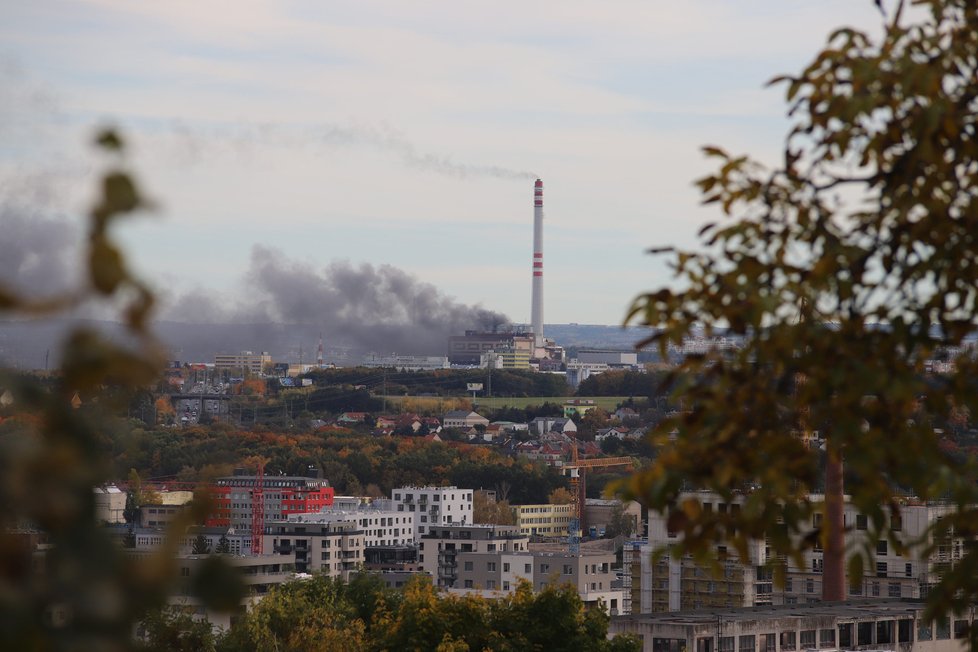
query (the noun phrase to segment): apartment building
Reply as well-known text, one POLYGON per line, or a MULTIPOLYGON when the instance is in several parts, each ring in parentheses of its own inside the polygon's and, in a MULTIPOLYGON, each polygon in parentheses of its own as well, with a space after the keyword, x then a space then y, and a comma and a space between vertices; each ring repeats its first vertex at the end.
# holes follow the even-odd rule
POLYGON ((556 584, 569 584, 574 587, 586 607, 602 606, 612 615, 618 615, 622 613, 624 603, 628 597, 622 589, 613 586, 616 576, 612 569, 616 561, 615 552, 584 551, 573 553, 565 551, 556 552, 533 551, 532 556, 533 562, 533 586, 536 591, 540 591, 546 586, 556 584))
POLYGON ((512 507, 516 517, 516 525, 522 534, 532 537, 557 538, 568 536, 568 525, 573 515, 574 508, 573 504, 532 504, 530 505, 517 505, 512 507))
POLYGON ((264 548, 277 554, 294 557, 295 571, 306 573, 319 573, 349 581, 351 574, 364 565, 364 532, 354 520, 337 520, 314 522, 302 521, 275 521, 268 524, 263 542, 264 548))
POLYGON ((396 511, 395 507, 391 501, 376 501, 370 505, 362 505, 354 509, 341 509, 329 508, 322 511, 313 513, 291 514, 285 519, 289 522, 311 524, 325 524, 349 521, 356 524, 363 536, 365 548, 384 546, 407 546, 415 544, 414 531, 414 524, 416 513, 396 511))
MULTIPOLYGON (((479 524, 473 525, 447 524, 432 527, 430 531, 419 539, 419 550, 418 561, 423 571, 427 572, 436 586, 448 588, 462 587, 464 582, 459 583, 459 570, 467 568, 466 561, 473 563, 469 572, 475 572, 476 557, 470 555, 528 552, 529 540, 514 526, 479 524), (461 554, 471 556, 460 559, 461 554)), ((493 577, 501 590, 502 577, 493 577)), ((466 588, 474 588, 476 577, 471 576, 472 586, 466 588)), ((479 588, 486 588, 484 581, 479 588)))
POLYGON ((619 588, 612 587, 616 578, 612 568, 615 562, 614 552, 590 552, 572 553, 562 550, 530 550, 529 538, 514 526, 487 525, 439 526, 420 540, 419 560, 422 570, 431 575, 435 585, 456 593, 476 592, 482 594, 507 593, 515 590, 521 580, 527 580, 537 592, 547 586, 569 584, 574 588, 586 606, 602 605, 613 614, 620 614, 627 595, 619 588))
POLYGON ((458 524, 471 524, 473 513, 473 492, 469 489, 460 489, 456 486, 442 487, 424 486, 426 487, 402 487, 394 489, 392 493, 393 508, 400 513, 414 514, 414 540, 417 541, 435 526, 458 524))
MULTIPOLYGON (((317 512, 333 504, 334 490, 324 478, 317 477, 267 475, 263 477, 262 486, 265 521, 282 520, 291 514, 317 512)), ((257 476, 237 472, 232 476, 219 478, 209 489, 213 502, 212 511, 205 522, 209 526, 229 526, 250 531, 253 511, 252 506, 252 497, 257 484, 257 476)))
MULTIPOLYGON (((295 568, 293 555, 261 555, 259 556, 228 556, 223 559, 239 573, 246 588, 246 594, 241 603, 241 612, 249 610, 256 604, 273 588, 294 578, 295 568)), ((207 608, 200 598, 195 595, 194 585, 207 559, 207 555, 197 556, 180 556, 176 561, 180 571, 179 581, 173 593, 166 599, 169 605, 200 620, 206 619, 215 629, 224 630, 230 628, 232 618, 239 617, 239 611, 219 611, 207 608)))
MULTIPOLYGON (((666 556, 653 562, 652 551, 679 542, 679 533, 670 531, 663 515, 650 512, 648 541, 629 542, 625 547, 624 558, 626 581, 630 589, 630 609, 633 614, 695 609, 807 603, 821 601, 823 552, 818 545, 803 554, 801 567, 787 559, 785 587, 774 586, 770 547, 765 540, 755 540, 748 546, 749 563, 745 565, 738 558, 722 562, 722 573, 718 576, 699 566, 689 557, 678 559, 666 556)), ((848 595, 853 598, 923 598, 938 580, 938 574, 961 558, 964 542, 959 537, 937 542, 933 554, 925 558, 919 546, 899 555, 887 541, 868 541, 870 534, 868 518, 847 502, 844 517, 847 550, 868 545, 876 554, 860 582, 854 587, 849 584, 848 595)), ((901 521, 891 524, 902 542, 908 543, 924 538, 929 527, 952 508, 946 504, 928 503, 907 499, 901 507, 901 521)), ((739 502, 727 503, 710 492, 690 492, 681 496, 680 501, 692 498, 699 500, 703 508, 721 511, 739 509, 739 502)), ((716 554, 722 559, 728 552, 722 543, 717 545, 716 554)), ((812 530, 820 526, 821 514, 813 515, 812 530)), ((813 495, 812 500, 817 503, 823 496, 813 495)))

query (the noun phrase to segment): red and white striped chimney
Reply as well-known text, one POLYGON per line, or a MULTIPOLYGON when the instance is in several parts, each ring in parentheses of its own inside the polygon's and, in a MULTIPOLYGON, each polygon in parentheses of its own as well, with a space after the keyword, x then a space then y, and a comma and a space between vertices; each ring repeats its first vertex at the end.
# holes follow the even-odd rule
POLYGON ((540 347, 544 345, 543 322, 543 185, 542 180, 536 179, 534 186, 534 225, 532 275, 531 326, 536 346, 540 347))

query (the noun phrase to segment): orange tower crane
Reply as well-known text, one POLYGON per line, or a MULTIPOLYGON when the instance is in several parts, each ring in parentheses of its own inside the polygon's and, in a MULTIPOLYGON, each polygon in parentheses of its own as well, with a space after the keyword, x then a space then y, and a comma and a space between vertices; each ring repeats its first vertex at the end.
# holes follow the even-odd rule
POLYGON ((590 469, 621 466, 633 466, 634 460, 630 457, 621 457, 599 458, 580 460, 578 456, 577 440, 572 439, 572 448, 571 463, 562 467, 570 476, 571 491, 573 499, 573 514, 568 526, 568 540, 570 552, 576 554, 580 552, 580 539, 583 527, 586 484, 586 471, 590 469))

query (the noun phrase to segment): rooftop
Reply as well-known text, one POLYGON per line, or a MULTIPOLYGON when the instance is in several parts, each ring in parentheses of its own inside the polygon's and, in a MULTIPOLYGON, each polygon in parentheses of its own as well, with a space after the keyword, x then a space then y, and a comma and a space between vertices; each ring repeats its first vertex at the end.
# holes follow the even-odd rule
POLYGON ((924 608, 924 602, 920 600, 900 599, 875 599, 849 600, 841 602, 821 602, 805 604, 783 605, 773 605, 739 608, 716 608, 678 612, 666 612, 615 617, 619 621, 630 621, 650 624, 695 626, 702 625, 716 627, 718 621, 726 623, 772 618, 776 619, 793 617, 810 618, 828 617, 840 619, 851 619, 889 617, 896 619, 910 617, 924 608))

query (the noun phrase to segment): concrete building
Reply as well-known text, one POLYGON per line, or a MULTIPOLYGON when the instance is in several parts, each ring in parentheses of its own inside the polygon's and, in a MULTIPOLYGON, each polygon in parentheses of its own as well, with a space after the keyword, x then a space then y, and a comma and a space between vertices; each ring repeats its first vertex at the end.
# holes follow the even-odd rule
MULTIPOLYGON (((293 578, 295 573, 294 555, 273 555, 255 556, 225 556, 224 559, 239 572, 247 590, 241 605, 243 611, 249 610, 256 604, 273 588, 293 578)), ((196 577, 207 556, 191 556, 178 557, 179 579, 175 592, 167 599, 168 604, 184 613, 188 613, 197 619, 206 620, 216 629, 225 630, 230 629, 232 618, 238 616, 237 612, 217 611, 207 609, 199 598, 193 595, 193 588, 196 577)))
POLYGON ((530 537, 559 538, 568 536, 568 525, 573 515, 573 504, 532 504, 530 505, 517 505, 513 507, 516 518, 516 526, 522 534, 530 537))
POLYGON ((577 388, 582 382, 591 376, 595 375, 608 371, 611 367, 605 363, 589 363, 581 362, 575 358, 566 362, 565 373, 565 378, 568 385, 573 388, 577 388))
POLYGON ((934 622, 923 618, 924 604, 919 601, 897 600, 862 600, 856 601, 730 609, 710 609, 693 612, 633 615, 611 618, 609 635, 632 634, 641 637, 643 652, 777 652, 859 650, 898 650, 902 652, 960 652, 967 649, 967 629, 972 617, 946 617, 934 622))
MULTIPOLYGON (((480 524, 475 525, 447 524, 434 526, 419 539, 419 553, 418 560, 422 569, 430 575, 435 586, 447 588, 463 588, 465 577, 460 579, 460 570, 475 572, 475 561, 487 561, 479 555, 490 555, 494 557, 500 553, 528 553, 528 537, 519 533, 515 526, 480 524)), ((491 588, 482 579, 479 588, 502 589, 502 576, 492 576, 499 581, 491 588)), ((466 577, 473 582, 464 588, 474 588, 477 577, 473 575, 466 577)), ((501 572, 501 565, 490 571, 501 572)))
POLYGON ((531 550, 528 536, 520 532, 516 526, 489 525, 437 526, 420 540, 419 560, 422 570, 430 575, 435 585, 457 593, 475 592, 486 595, 513 592, 521 579, 531 583, 536 592, 555 584, 571 584, 587 606, 603 605, 611 614, 619 614, 627 597, 620 588, 613 587, 616 578, 612 570, 616 555, 612 552, 592 552, 572 553, 565 551, 531 550))
POLYGON ((240 369, 251 375, 262 375, 266 367, 270 367, 273 363, 271 356, 268 352, 253 353, 252 351, 243 351, 237 354, 215 354, 214 368, 220 370, 231 370, 240 369))
MULTIPOLYGON (((268 475, 263 478, 264 521, 282 520, 291 514, 315 512, 332 505, 334 491, 327 481, 321 477, 281 476, 268 475)), ((252 519, 252 496, 257 480, 256 476, 236 472, 237 475, 219 478, 209 489, 213 502, 212 511, 205 523, 210 526, 231 526, 237 529, 250 530, 252 519)))
POLYGON ((294 557, 295 571, 305 573, 318 573, 348 581, 351 574, 364 565, 364 533, 354 520, 339 520, 312 522, 295 520, 271 522, 266 528, 264 547, 267 552, 294 557))
POLYGON ((622 613, 623 606, 628 597, 622 589, 614 585, 616 577, 612 569, 616 561, 615 552, 583 551, 579 553, 536 551, 532 553, 533 563, 533 586, 536 591, 542 590, 545 586, 555 584, 570 584, 575 588, 586 607, 602 606, 612 615, 618 615, 622 613))
POLYGON ((162 491, 152 493, 153 500, 140 506, 140 524, 145 527, 162 529, 168 527, 172 521, 187 510, 193 498, 193 491, 162 491))
POLYGON ((414 523, 414 540, 417 541, 435 525, 472 524, 473 508, 472 489, 460 489, 456 486, 442 487, 427 487, 402 487, 394 489, 392 493, 392 502, 396 511, 400 513, 415 514, 414 523))
POLYGON ((100 486, 93 489, 95 501, 96 520, 101 523, 116 524, 126 522, 123 513, 125 509, 126 501, 126 493, 121 490, 115 485, 100 486))
POLYGON ((315 513, 290 514, 286 520, 292 523, 311 524, 325 524, 347 522, 354 523, 362 534, 365 548, 384 546, 409 546, 415 543, 415 529, 414 524, 417 514, 409 511, 398 511, 392 501, 375 501, 370 505, 362 505, 354 509, 343 509, 331 508, 315 513))
MULTIPOLYGON (((743 565, 734 560, 723 562, 723 576, 715 577, 686 557, 680 559, 664 558, 652 564, 652 551, 679 542, 678 533, 670 531, 666 520, 661 514, 649 512, 648 542, 630 542, 626 547, 626 565, 631 584, 633 614, 715 607, 736 607, 775 604, 801 604, 821 601, 823 552, 817 545, 803 554, 801 567, 786 561, 786 581, 784 588, 774 587, 771 553, 764 540, 755 540, 748 546, 749 564, 743 565)), ((920 547, 911 548, 906 555, 899 555, 887 541, 869 541, 868 518, 847 502, 844 517, 847 550, 868 546, 875 551, 875 558, 858 585, 847 590, 851 598, 923 598, 938 580, 938 574, 962 558, 965 542, 959 538, 935 542, 933 555, 924 557, 920 547)), ((901 507, 901 521, 892 525, 903 542, 909 543, 926 538, 927 528, 954 508, 949 505, 906 500, 901 507)), ((740 508, 737 502, 729 504, 710 492, 690 492, 680 497, 680 502, 690 498, 698 499, 704 509, 723 510, 740 508)), ((717 556, 722 557, 728 553, 723 543, 717 545, 717 556)), ((821 515, 817 513, 813 517, 812 530, 819 526, 821 515)), ((817 503, 822 497, 814 494, 811 499, 817 503)))

